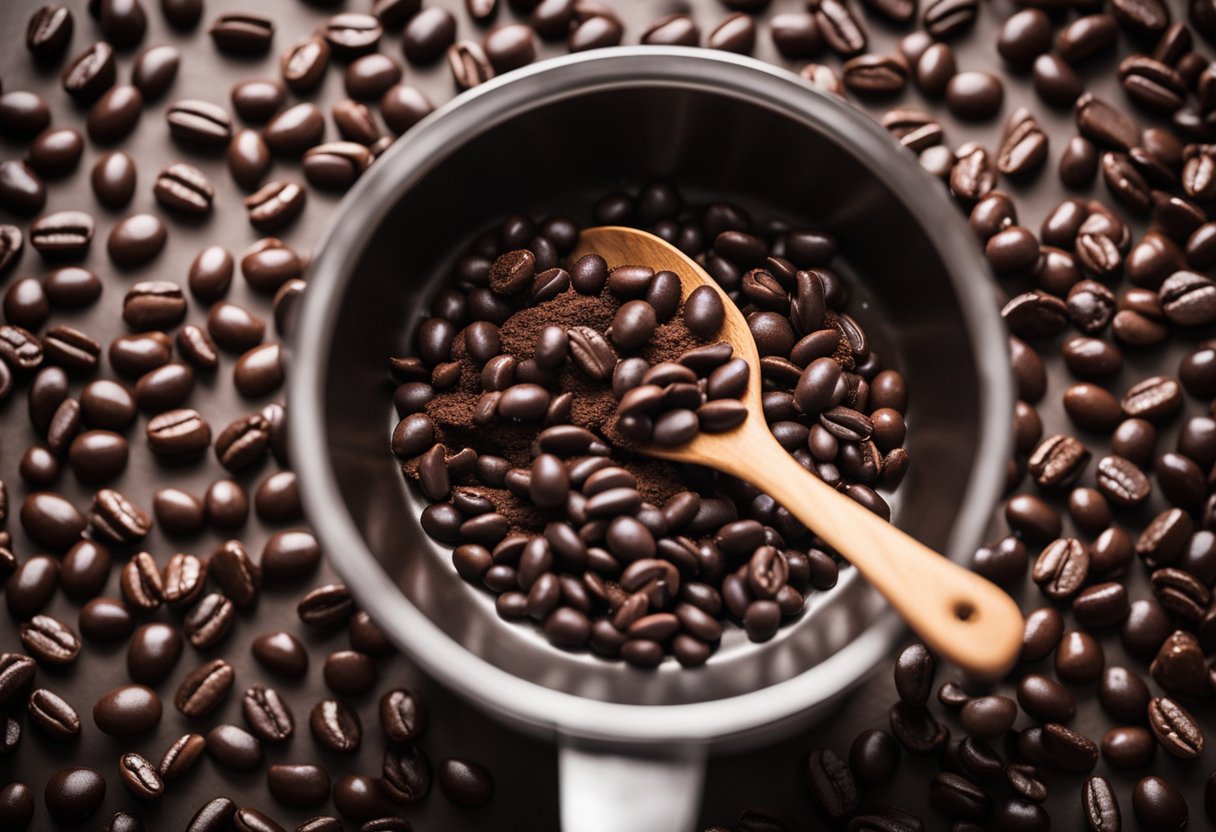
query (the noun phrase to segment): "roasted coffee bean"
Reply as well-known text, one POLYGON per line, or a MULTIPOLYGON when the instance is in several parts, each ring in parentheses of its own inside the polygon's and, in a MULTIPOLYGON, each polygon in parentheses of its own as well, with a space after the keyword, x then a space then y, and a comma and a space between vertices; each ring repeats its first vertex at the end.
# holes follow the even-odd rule
POLYGON ((100 156, 91 171, 91 182, 94 193, 100 202, 107 207, 116 209, 127 205, 132 198, 136 185, 137 173, 134 161, 127 153, 115 151, 100 156))
POLYGON ((841 759, 828 749, 814 749, 806 760, 805 779, 812 798, 820 812, 829 819, 840 820, 851 814, 856 810, 859 798, 858 790, 847 762, 841 759))
POLYGON ((105 734, 116 737, 127 737, 143 734, 154 729, 161 719, 162 707, 159 696, 150 688, 136 684, 115 688, 98 699, 93 708, 93 719, 98 728, 105 734))
POLYGON ((1098 746, 1086 737, 1058 723, 1047 723, 1043 728, 1043 747, 1051 755, 1054 762, 1067 771, 1084 773, 1090 771, 1096 763, 1099 753, 1098 746))
POLYGON ((406 25, 402 34, 402 48, 406 57, 412 64, 427 64, 436 61, 455 40, 456 24, 454 16, 445 9, 435 8, 427 8, 412 17, 406 25))
POLYGON ((101 96, 90 108, 87 119, 87 132, 92 140, 101 144, 110 144, 125 138, 136 126, 142 113, 143 95, 136 86, 124 84, 112 87, 101 96))
POLYGON ((1049 544, 1041 553, 1032 570, 1032 577, 1046 595, 1056 601, 1068 598, 1075 594, 1083 584, 1088 573, 1088 554, 1082 542, 1072 538, 1064 538, 1049 544))
POLYGON ((1056 651, 1055 668, 1058 676, 1068 682, 1076 684, 1083 684, 1096 680, 1102 671, 1105 660, 1101 645, 1094 637, 1087 633, 1079 631, 1066 631, 1056 651))
MULTIPOLYGON (((54 178, 72 173, 80 162, 80 154, 84 152, 84 140, 78 131, 71 128, 58 128, 43 131, 30 146, 26 159, 27 164, 38 174, 47 178, 54 178)), ((41 210, 40 206, 34 210, 41 210)))
POLYGON ((281 803, 288 806, 301 808, 315 806, 325 802, 330 796, 331 783, 329 773, 319 766, 303 764, 274 764, 267 769, 267 784, 272 795, 281 803))
POLYGON ((81 646, 79 639, 69 627, 52 617, 45 615, 35 615, 28 621, 20 625, 19 632, 20 639, 27 652, 35 659, 45 664, 56 666, 70 664, 76 660, 81 646))
POLYGON ((997 51, 1008 62, 1022 68, 1029 68, 1038 56, 1051 50, 1053 35, 1051 21, 1044 10, 1036 8, 1027 8, 1019 11, 1007 18, 1001 29, 997 44, 997 51))
POLYGON ((842 68, 842 79, 846 88, 858 95, 881 96, 892 95, 903 89, 907 83, 909 71, 906 63, 900 55, 860 55, 846 61, 842 68))
POLYGON ((38 61, 49 64, 61 58, 70 43, 74 27, 74 22, 71 11, 67 7, 56 5, 46 5, 37 9, 30 17, 27 25, 25 42, 27 48, 38 61))
POLYGON ((339 700, 328 699, 318 702, 310 712, 310 728, 315 739, 327 750, 342 753, 351 753, 358 749, 361 741, 362 727, 358 714, 339 700))
POLYGON ((448 66, 457 87, 461 91, 467 90, 486 82, 494 76, 494 70, 480 45, 472 41, 458 41, 447 48, 448 66))
POLYGON ((333 142, 312 147, 305 153, 303 163, 305 178, 316 187, 331 190, 344 190, 350 186, 371 163, 372 157, 368 150, 360 144, 349 142, 333 142))
POLYGON ((851 57, 864 51, 867 45, 867 34, 861 23, 853 14, 849 7, 839 0, 819 0, 811 10, 814 15, 816 23, 828 47, 843 57, 851 57))
POLYGON ((95 598, 84 605, 79 618, 79 624, 82 635, 91 641, 104 642, 118 641, 129 636, 134 628, 133 616, 121 602, 106 598, 95 598))
POLYGON ((1099 144, 1126 152, 1138 144, 1140 131, 1134 120, 1105 102, 1088 93, 1077 100, 1074 111, 1078 128, 1082 134, 1099 144))
POLYGON ((57 309, 78 309, 90 306, 97 300, 102 291, 101 281, 93 272, 77 267, 64 267, 53 271, 44 278, 42 286, 51 305, 57 309))
POLYGON ((168 329, 179 323, 186 313, 187 303, 179 286, 175 283, 164 281, 148 281, 135 284, 128 290, 123 302, 123 321, 136 330, 159 329, 168 329))
POLYGON ((1137 819, 1144 828, 1155 832, 1187 828, 1188 809, 1185 799, 1179 790, 1168 781, 1160 777, 1154 775, 1142 778, 1135 786, 1132 797, 1133 810, 1137 819))
POLYGON ((151 531, 152 523, 150 516, 122 494, 112 489, 102 489, 95 493, 89 520, 90 528, 96 536, 107 542, 122 545, 129 545, 141 541, 151 531))
POLYGON ((1099 460, 1097 468, 1097 484, 1099 489, 1109 500, 1123 507, 1133 507, 1142 503, 1146 500, 1151 490, 1151 485, 1144 473, 1129 461, 1116 455, 1110 455, 1099 460))
POLYGON ((46 188, 40 176, 25 162, 11 160, 0 162, 0 203, 14 211, 23 214, 36 214, 44 208, 46 203, 46 188))
POLYGON ((16 696, 27 687, 34 677, 36 665, 33 659, 19 653, 0 653, 0 702, 8 703, 15 701, 16 696))
POLYGON ((386 735, 394 742, 407 743, 417 740, 425 730, 428 720, 428 711, 422 699, 408 690, 396 689, 385 694, 380 701, 379 712, 381 725, 386 735))
POLYGON ((1046 159, 1048 138, 1027 108, 1020 108, 1012 114, 1007 122, 1001 144, 997 154, 997 169, 1004 175, 1013 177, 1026 176, 1036 173, 1046 159))
POLYGON ((1096 628, 1108 626, 1118 623, 1128 614, 1129 606, 1126 590, 1121 583, 1107 582, 1088 587, 1080 592, 1073 600, 1073 612, 1079 623, 1086 627, 1096 628))
POLYGON ((1081 794, 1081 805, 1085 813, 1085 819, 1091 829, 1097 832, 1118 832, 1122 827, 1122 816, 1119 810, 1119 799, 1115 797, 1115 792, 1106 777, 1092 776, 1085 781, 1085 790, 1081 794))
POLYGON ((210 713, 218 707, 231 689, 235 676, 233 668, 222 659, 215 659, 197 668, 185 677, 175 693, 175 705, 182 714, 191 717, 203 716, 210 713))
POLYGON ((323 25, 321 32, 337 58, 351 60, 375 50, 383 33, 380 21, 372 15, 357 13, 344 13, 333 16, 323 25))
POLYGON ((328 655, 324 664, 323 675, 328 687, 336 693, 347 695, 355 695, 368 692, 375 684, 379 676, 375 664, 370 657, 357 651, 341 650, 328 655))
MULTIPOLYGON (((1003 85, 997 77, 985 72, 968 71, 955 74, 947 83, 945 93, 947 105, 951 112, 962 119, 974 121, 983 120, 991 117, 998 111, 1003 100, 1003 85)), ((939 4, 958 1, 956 0, 939 0, 939 4)))
POLYGON ((106 789, 106 782, 101 773, 89 768, 63 768, 52 775, 45 787, 44 798, 47 809, 54 820, 66 824, 79 824, 94 814, 104 800, 106 789))
POLYGON ((1071 721, 1076 712, 1076 700, 1072 693, 1060 683, 1049 677, 1038 674, 1028 674, 1019 681, 1017 691, 1017 702, 1029 716, 1041 722, 1050 722, 1063 723, 1071 721))
MULTIPOLYGON (((294 92, 301 94, 307 93, 315 89, 325 77, 330 55, 330 46, 326 39, 315 34, 304 38, 291 46, 280 55, 279 62, 280 74, 285 84, 294 92)), ((268 120, 272 112, 266 118, 256 120, 268 120)))
POLYGON ((1117 23, 1112 16, 1105 14, 1093 14, 1076 18, 1062 30, 1057 40, 1057 50, 1068 63, 1077 64, 1111 47, 1114 43, 1117 36, 1117 23))
MULTIPOLYGON (((385 123, 394 134, 400 135, 420 121, 433 110, 434 106, 424 93, 410 85, 396 84, 386 90, 380 98, 380 111, 385 123)), ((362 141, 371 131, 365 126, 361 128, 361 135, 352 135, 352 128, 342 129, 342 121, 338 116, 338 105, 335 105, 335 117, 340 129, 348 139, 362 141)), ((354 122, 356 117, 353 112, 347 117, 349 122, 354 122)))
POLYGON ((45 688, 39 688, 32 692, 27 702, 27 710, 33 722, 47 734, 55 739, 63 741, 72 739, 80 734, 81 720, 73 707, 59 695, 45 688))
POLYGON ((254 657, 264 666, 276 673, 290 677, 298 677, 303 675, 308 665, 308 655, 303 646, 295 637, 283 632, 265 634, 255 639, 251 646, 254 657))
POLYGON ((136 753, 130 752, 122 755, 119 762, 120 777, 124 785, 138 798, 146 800, 155 798, 160 796, 164 789, 164 784, 155 766, 143 757, 136 753))
POLYGON ((390 57, 372 51, 372 54, 363 56, 348 66, 343 82, 351 99, 366 101, 378 100, 392 86, 401 80, 401 65, 390 57))
POLYGON ((227 797, 217 797, 205 804, 196 812, 187 828, 187 832, 208 832, 231 827, 238 807, 227 797))
POLYGON ((200 649, 208 649, 220 643, 229 632, 235 616, 235 607, 229 599, 218 593, 212 593, 200 599, 183 620, 183 629, 192 645, 200 649))
POLYGON ((74 544, 86 527, 86 521, 73 505, 58 494, 47 492, 35 492, 26 497, 22 504, 20 517, 23 529, 35 543, 56 551, 63 550, 74 544))
POLYGON ((257 231, 264 233, 272 233, 281 229, 292 223, 303 210, 306 199, 305 191, 298 184, 287 182, 275 181, 269 183, 248 197, 244 201, 250 223, 257 231))
POLYGON ((206 736, 206 749, 216 761, 227 768, 240 772, 248 772, 260 766, 264 759, 264 751, 258 738, 235 725, 221 724, 211 729, 206 736))
POLYGON ((1192 759, 1202 752, 1204 745, 1204 738, 1201 726, 1188 711, 1171 699, 1164 697, 1155 697, 1149 702, 1148 717, 1149 724, 1158 741, 1167 752, 1176 757, 1183 759, 1192 759))
POLYGON ((239 57, 249 57, 265 54, 269 49, 275 33, 274 23, 267 18, 247 13, 232 13, 219 16, 211 26, 209 33, 217 49, 227 54, 239 57))
POLYGON ((719 49, 740 54, 750 54, 754 48, 756 27, 753 18, 742 11, 726 15, 719 23, 707 36, 706 45, 710 48, 719 49))
POLYGON ((201 455, 210 444, 211 438, 210 427, 195 410, 184 409, 166 411, 151 418, 148 423, 146 432, 149 447, 155 456, 166 462, 188 461, 201 455))
POLYGON ((24 249, 24 236, 16 226, 3 224, 0 227, 0 276, 5 275, 19 261, 24 249))
POLYGON ((1126 769, 1136 769, 1149 765, 1156 750, 1156 743, 1152 734, 1146 729, 1136 726, 1113 728, 1102 738, 1101 749, 1103 758, 1113 766, 1126 769))
POLYGON ((303 622, 315 626, 328 627, 340 624, 346 621, 354 611, 354 603, 346 587, 341 584, 329 584, 312 590, 302 598, 297 608, 298 615, 303 622))
MULTIPOLYGON (((642 33, 641 43, 656 46, 700 46, 700 30, 692 18, 685 15, 667 15, 657 19, 642 33)), ((804 15, 809 24, 800 23, 796 32, 792 21, 782 21, 787 17, 803 17, 799 12, 794 15, 776 15, 771 22, 773 43, 781 54, 787 57, 811 57, 800 53, 806 50, 796 50, 793 46, 795 40, 800 43, 814 36, 816 45, 821 42, 814 16, 804 15), (814 35, 804 34, 809 29, 815 31, 814 35)), ((543 32, 534 18, 533 27, 542 36, 550 36, 543 32)), ((550 0, 552 5, 570 5, 558 0, 550 0)), ((557 30, 557 34, 561 36, 562 30, 557 30)), ((820 51, 817 46, 812 52, 820 51)))
POLYGON ((1133 101, 1148 109, 1166 113, 1171 113, 1179 109, 1186 101, 1186 83, 1176 70, 1163 63, 1141 55, 1132 55, 1119 64, 1119 74, 1124 90, 1133 101))
POLYGON ((474 761, 460 758, 446 758, 439 764, 439 783, 446 797, 456 805, 467 808, 476 808, 487 804, 494 796, 494 783, 490 772, 474 761))
POLYGON ((227 145, 232 133, 231 118, 223 108, 205 101, 195 100, 179 100, 169 107, 166 113, 166 120, 172 137, 183 144, 203 148, 215 148, 227 145))
POLYGON ((422 799, 428 793, 431 783, 431 772, 429 760, 417 746, 410 746, 403 749, 390 749, 386 751, 383 764, 383 777, 381 784, 392 800, 401 804, 410 804, 422 799))
POLYGON ((289 739, 294 731, 294 718, 290 709, 275 690, 261 685, 254 685, 244 695, 242 703, 243 712, 247 723, 255 734, 262 740, 269 743, 281 743, 289 739))
POLYGON ((94 597, 102 591, 109 577, 112 563, 111 555, 106 547, 93 541, 81 540, 73 546, 64 557, 59 572, 59 581, 66 594, 75 600, 86 600, 94 597))
POLYGON ((1163 310, 1167 318, 1173 323, 1185 326, 1200 326, 1216 321, 1216 284, 1204 276, 1188 271, 1177 271, 1162 283, 1159 293, 1163 310))
POLYGON ((235 112, 245 121, 259 124, 267 121, 280 109, 286 98, 286 90, 278 81, 257 79, 239 82, 232 89, 230 95, 235 112))
POLYGON ((167 749, 158 766, 158 771, 161 777, 166 783, 178 779, 191 769, 201 756, 206 746, 205 738, 199 734, 184 734, 167 749))
POLYGON ((174 82, 179 68, 180 54, 176 47, 165 45, 157 45, 149 48, 140 53, 132 69, 132 83, 141 93, 145 101, 152 101, 162 96, 174 82))
POLYGON ((220 479, 211 484, 204 496, 204 512, 209 522, 218 528, 225 529, 234 529, 243 526, 247 519, 249 511, 249 501, 247 493, 241 485, 230 479, 220 479))
POLYGON ((935 775, 930 785, 929 794, 930 800, 935 808, 952 818, 965 819, 978 819, 984 817, 990 809, 991 801, 984 791, 969 780, 957 774, 943 772, 935 775))
POLYGON ((29 235, 30 244, 46 259, 70 259, 82 257, 87 253, 93 237, 94 225, 92 217, 82 211, 68 210, 44 215, 40 217, 30 226, 29 235))
POLYGON ((263 130, 261 136, 273 154, 296 157, 302 155, 306 150, 320 143, 324 135, 325 126, 323 112, 314 104, 305 102, 291 107, 275 115, 263 130))
POLYGON ((128 646, 127 659, 128 675, 135 681, 148 685, 157 685, 172 672, 182 652, 182 640, 177 630, 167 625, 159 623, 152 623, 141 626, 134 634, 128 646))
POLYGON ((316 569, 322 555, 315 536, 306 530, 288 530, 275 533, 269 538, 263 549, 260 564, 266 582, 281 582, 297 580, 306 576, 316 569))
MULTIPOLYGON (((95 43, 75 57, 68 65, 61 77, 63 89, 80 105, 89 105, 114 84, 116 77, 116 71, 112 47, 104 41, 95 43)), ((38 133, 41 128, 30 133, 38 133)))
POLYGON ((201 215, 210 212, 214 198, 214 190, 204 174, 194 166, 182 163, 174 163, 163 169, 154 183, 153 192, 159 204, 168 209, 191 215, 201 215))
POLYGON ((167 238, 167 232, 161 220, 153 214, 135 214, 126 217, 113 227, 107 240, 107 252, 112 262, 123 268, 131 268, 146 264, 161 252, 167 238))
POLYGON ((220 587, 226 596, 239 608, 250 605, 257 599, 261 584, 261 570, 252 560, 241 543, 235 540, 229 540, 214 551, 210 559, 209 575, 220 587))

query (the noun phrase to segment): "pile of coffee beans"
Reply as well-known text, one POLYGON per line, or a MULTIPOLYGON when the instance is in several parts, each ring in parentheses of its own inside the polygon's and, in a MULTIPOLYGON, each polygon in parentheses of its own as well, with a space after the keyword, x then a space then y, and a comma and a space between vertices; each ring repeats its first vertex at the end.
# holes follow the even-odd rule
MULTIPOLYGON (((273 159, 302 157, 303 178, 318 190, 345 190, 390 143, 363 104, 335 104, 334 121, 358 141, 324 142, 325 118, 313 102, 285 106, 299 61, 283 61, 283 80, 244 82, 231 92, 238 123, 223 105, 182 95, 150 126, 146 113, 176 85, 179 65, 189 61, 175 46, 153 44, 127 61, 126 52, 144 40, 149 14, 140 0, 89 3, 89 16, 57 4, 29 9, 26 43, 37 72, 57 69, 63 95, 79 107, 77 127, 52 125, 49 101, 0 84, 0 278, 13 278, 2 296, 0 400, 5 426, 6 481, 0 480, 0 572, 10 622, 0 651, 0 829, 49 828, 60 824, 122 832, 181 828, 280 831, 307 809, 309 831, 411 829, 402 815, 427 797, 435 780, 449 803, 462 809, 487 805, 495 779, 480 763, 458 756, 441 756, 433 766, 425 748, 430 713, 383 631, 358 608, 344 585, 321 573, 321 547, 304 520, 288 453, 282 346, 304 287, 309 257, 285 241, 264 234, 283 232, 303 213, 307 190, 293 181, 266 181, 273 159), (225 207, 213 163, 227 164, 258 240, 229 232, 191 259, 172 264, 165 255, 171 235, 189 237, 225 207), (264 807, 201 791, 199 769, 223 770, 267 785, 264 807), (140 132, 164 130, 170 162, 156 171, 128 143, 140 132), (359 773, 355 755, 370 746, 378 755, 371 776, 359 773), (38 778, 37 751, 49 746, 58 771, 38 778)), ((375 45, 381 25, 370 14, 335 15, 314 42, 347 62, 350 94, 379 97, 386 56, 356 58, 375 45)), ((255 13, 216 15, 211 41, 226 54, 247 58, 269 48, 276 26, 255 13)), ((166 23, 183 31, 197 27, 204 7, 200 0, 160 3, 166 23)), ((390 121, 401 133, 431 105, 405 94, 390 121)), ((309 72, 316 83, 327 71, 324 60, 309 72)))
POLYGON ((826 232, 755 220, 735 204, 688 205, 674 184, 656 180, 635 193, 607 193, 594 208, 595 224, 644 226, 697 259, 719 287, 699 286, 684 299, 678 275, 641 264, 609 265, 594 252, 569 263, 580 229, 571 218, 512 215, 473 242, 431 301, 431 315, 417 327, 414 354, 390 359, 398 421, 389 444, 431 503, 422 513, 422 526, 437 540, 454 546, 453 565, 463 577, 498 594, 497 610, 504 619, 532 618, 553 644, 566 649, 582 647, 638 667, 656 667, 668 653, 685 666, 702 665, 719 644, 724 618, 740 624, 752 641, 765 642, 803 609, 805 591, 835 586, 840 558, 768 495, 703 467, 649 460, 639 448, 682 446, 699 433, 736 429, 748 415, 740 399, 751 381, 751 367, 720 337, 728 301, 738 306, 758 347, 765 419, 781 446, 810 471, 886 519, 891 511, 875 488, 894 489, 907 469, 904 378, 897 370, 884 370, 861 325, 847 312, 848 286, 830 266, 837 254, 836 240, 826 232))

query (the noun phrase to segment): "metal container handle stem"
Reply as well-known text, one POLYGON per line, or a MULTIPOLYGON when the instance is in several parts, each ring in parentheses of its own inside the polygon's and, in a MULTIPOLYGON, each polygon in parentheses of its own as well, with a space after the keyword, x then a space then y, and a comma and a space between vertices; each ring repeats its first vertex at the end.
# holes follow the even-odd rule
POLYGON ((671 756, 643 756, 635 748, 609 744, 588 744, 563 736, 559 749, 559 769, 561 828, 570 832, 691 832, 698 817, 708 749, 702 744, 671 747, 671 756))

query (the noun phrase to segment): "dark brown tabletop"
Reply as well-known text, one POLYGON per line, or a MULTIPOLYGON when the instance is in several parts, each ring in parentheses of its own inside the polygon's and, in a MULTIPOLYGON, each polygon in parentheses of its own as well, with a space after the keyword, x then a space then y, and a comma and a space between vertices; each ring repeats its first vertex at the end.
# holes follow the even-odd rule
MULTIPOLYGON (((384 744, 376 719, 376 701, 391 686, 421 690, 433 712, 422 746, 435 767, 445 757, 471 757, 492 771, 497 791, 487 807, 471 810, 455 807, 436 785, 424 800, 401 811, 420 830, 542 830, 557 829, 557 769, 553 745, 508 731, 475 707, 433 686, 401 657, 378 659, 380 682, 372 692, 350 699, 364 720, 364 742, 355 755, 324 752, 307 732, 311 705, 330 694, 320 675, 326 653, 349 646, 345 629, 320 633, 300 623, 294 608, 303 591, 337 579, 325 564, 300 584, 267 587, 255 607, 241 612, 223 645, 203 653, 188 645, 170 678, 158 687, 166 707, 156 731, 131 741, 101 735, 91 720, 92 704, 107 690, 128 682, 124 644, 86 644, 78 661, 63 670, 39 667, 36 683, 62 694, 84 718, 83 735, 66 744, 50 739, 22 716, 23 734, 17 753, 0 758, 0 785, 18 779, 33 787, 39 803, 32 829, 56 829, 42 802, 42 787, 55 771, 67 765, 96 767, 109 781, 104 805, 81 829, 99 829, 120 808, 139 812, 150 830, 179 830, 208 799, 224 794, 243 806, 259 807, 289 828, 315 814, 335 812, 330 802, 314 810, 293 810, 276 803, 267 789, 264 768, 239 775, 206 758, 158 801, 140 803, 119 783, 118 755, 135 749, 155 762, 177 736, 225 722, 241 725, 240 694, 254 682, 270 683, 284 695, 296 715, 296 733, 288 743, 267 748, 267 762, 321 762, 335 779, 348 774, 379 776, 384 744), (173 692, 186 673, 217 655, 236 668, 234 692, 216 714, 188 720, 172 707, 173 692), (250 657, 249 644, 258 634, 279 629, 297 634, 312 651, 308 675, 298 682, 273 678, 250 657)), ((126 330, 120 316, 124 292, 136 281, 156 279, 184 283, 189 262, 205 245, 221 244, 238 257, 261 236, 248 225, 239 189, 219 155, 194 154, 169 141, 164 115, 169 102, 192 97, 230 106, 228 90, 239 79, 278 76, 278 53, 337 10, 365 11, 371 0, 310 4, 297 0, 207 0, 201 25, 187 34, 169 29, 155 0, 144 0, 149 30, 137 48, 117 51, 119 81, 126 82, 139 49, 164 42, 180 48, 183 62, 174 85, 162 99, 146 104, 137 131, 116 145, 138 160, 137 193, 128 208, 112 212, 97 202, 88 183, 93 162, 108 148, 89 142, 77 170, 48 184, 47 211, 77 208, 94 214, 98 229, 85 265, 104 279, 101 301, 83 312, 53 312, 49 324, 69 323, 105 344, 126 330), (173 161, 187 161, 205 171, 216 189, 216 210, 202 221, 184 222, 159 210, 150 187, 159 169, 173 161), (162 213, 170 234, 166 249, 147 266, 121 270, 106 257, 105 236, 123 215, 143 211, 162 213), (238 60, 219 54, 205 32, 217 14, 243 9, 270 16, 277 26, 273 47, 265 57, 238 60)), ((801 829, 825 828, 803 784, 802 760, 812 748, 827 747, 844 756, 857 731, 885 726, 895 696, 888 661, 823 723, 773 746, 710 761, 701 822, 731 827, 745 807, 766 807, 785 814, 801 829)), ((1061 198, 1091 194, 1109 200, 1100 180, 1088 192, 1067 192, 1054 174, 1061 150, 1076 130, 1070 110, 1053 110, 1036 98, 1028 75, 1004 71, 993 46, 1000 22, 1017 8, 1008 0, 983 3, 975 31, 953 42, 960 68, 1002 72, 1006 96, 999 116, 978 124, 961 122, 911 88, 894 98, 863 104, 874 116, 901 104, 938 115, 952 148, 974 139, 995 150, 1005 117, 1021 104, 1031 108, 1051 138, 1049 163, 1029 184, 1000 184, 1016 197, 1021 224, 1033 229, 1061 198)), ((27 18, 40 4, 34 0, 0 2, 0 76, 4 91, 30 89, 48 99, 55 125, 84 129, 84 114, 59 87, 63 61, 42 68, 31 61, 23 42, 27 18)), ((196 466, 168 469, 154 462, 143 439, 144 416, 131 431, 131 463, 112 484, 147 509, 157 488, 174 485, 201 497, 209 484, 227 474, 210 453, 196 466)), ((0 477, 8 487, 13 548, 22 560, 38 552, 14 515, 29 489, 17 474, 18 461, 36 437, 26 417, 24 387, 0 406, 0 477)), ((240 396, 231 382, 235 354, 223 353, 218 372, 199 376, 189 403, 209 420, 214 431, 270 401, 282 401, 282 389, 253 401, 240 396)), ((936 762, 904 755, 898 776, 886 787, 864 794, 863 805, 900 805, 924 815, 927 830, 948 830, 950 822, 928 806, 927 786, 936 762)), ((645 2, 613 2, 625 24, 625 43, 636 43, 645 26, 660 13, 688 11, 707 34, 729 10, 717 0, 645 2)), ((143 546, 162 564, 177 550, 205 555, 230 536, 240 537, 255 556, 277 527, 252 517, 234 536, 210 530, 195 539, 173 540, 154 530, 143 546)), ((1193 828, 1212 828, 1203 811, 1203 788, 1216 760, 1210 748, 1196 761, 1178 761, 1158 749, 1152 769, 1186 791, 1193 828)), ((1148 374, 1176 374, 1179 358, 1202 332, 1129 356, 1125 371, 1108 386, 1117 394, 1148 374)), ((311 187, 303 216, 279 237, 307 254, 340 199, 311 187)), ((1081 775, 1051 776, 1048 808, 1055 830, 1082 830, 1081 775)), ((1069 379, 1054 343, 1041 348, 1049 368, 1049 390, 1038 407, 1046 433, 1074 432, 1059 402, 1069 379)), ((1121 35, 1119 50, 1083 64, 1086 87, 1124 106, 1115 66, 1131 45, 1121 35)), ((422 68, 406 64, 405 79, 439 103, 457 92, 445 62, 422 68)), ((1081 701, 1073 727, 1096 740, 1111 726, 1088 685, 1075 690, 1081 701)), ((101 36, 84 0, 66 0, 76 20, 69 58, 101 36)), ((1132 826, 1131 788, 1143 772, 1120 772, 1100 761, 1096 770, 1112 779, 1127 823, 1132 826)), ((251 291, 238 272, 227 298, 271 321, 270 298, 251 291)), ((871 51, 891 51, 908 30, 871 18, 871 51)), ((332 66, 319 89, 305 97, 324 107, 343 97, 341 70, 332 66)), ((1117 632, 1101 631, 1107 664, 1125 663, 1147 677, 1147 665, 1124 655, 1117 632)), ((55 487, 83 511, 93 495, 66 468, 55 487)), ((1147 507, 1117 518, 1135 534, 1166 504, 1156 493, 1147 507)), ((30 249, 1 287, 48 270, 30 249)), ((59 592, 45 611, 76 627, 79 606, 59 592)), ((425 0, 456 12, 460 37, 482 37, 457 0, 425 0)), ((754 55, 798 69, 798 65, 779 59, 762 16, 754 55)), ((235 477, 250 490, 278 468, 269 460, 235 477)), ((0 629, 0 650, 21 650, 16 623, 7 617, 0 629)), ((1128 582, 1132 600, 1150 595, 1143 568, 1134 564, 1128 582)), ((1017 592, 1027 611, 1046 602, 1028 578, 1017 592)), ((276 159, 271 178, 302 179, 298 163, 276 159)), ((1180 418, 1164 424, 1158 449, 1172 448, 1180 418)), ((0 138, 0 158, 21 158, 26 146, 0 138)), ((1216 728, 1210 704, 1188 703, 1206 728, 1216 728)), ((208 307, 191 298, 187 322, 203 324, 208 307)), ((400 36, 391 30, 380 49, 400 60, 400 36)), ((774 0, 768 13, 803 9, 803 3, 774 0)), ((1105 438, 1083 434, 1096 456, 1108 448, 1105 438)), ((180 614, 162 609, 143 620, 177 621, 180 614)), ((29 220, 0 209, 0 220, 28 227, 29 220)), ((117 564, 104 594, 119 597, 117 564)), ((999 512, 994 512, 993 538, 1007 533, 999 512)), ((1199 414, 1207 406, 1188 397, 1185 414, 1199 414)), ((542 56, 560 54, 564 46, 541 43, 542 56)), ((1184 2, 1170 2, 1176 19, 1185 16, 1184 2)), ((951 714, 944 717, 957 738, 962 731, 951 714)), ((339 138, 327 117, 326 138, 339 138)), ((1132 224, 1136 240, 1145 229, 1138 220, 1132 224)), ((498 22, 516 18, 504 8, 498 22)), ((1138 111, 1145 126, 1158 122, 1138 111)), ((1092 466, 1081 483, 1092 485, 1092 466)), ((1010 282, 1008 294, 1026 288, 1010 282)))

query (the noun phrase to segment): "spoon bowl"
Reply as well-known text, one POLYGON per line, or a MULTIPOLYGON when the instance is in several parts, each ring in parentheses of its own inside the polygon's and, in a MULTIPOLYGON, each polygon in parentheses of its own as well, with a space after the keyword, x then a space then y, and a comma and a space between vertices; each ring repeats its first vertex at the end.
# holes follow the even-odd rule
POLYGON ((594 253, 604 258, 610 268, 634 263, 677 274, 685 298, 698 287, 709 287, 719 295, 725 311, 720 336, 751 369, 742 400, 748 415, 739 426, 719 433, 700 432, 685 444, 676 447, 642 446, 640 452, 664 459, 707 466, 739 478, 768 493, 859 570, 933 650, 979 678, 998 678, 1008 671, 1019 657, 1024 622, 1017 604, 1001 588, 945 558, 813 475, 787 453, 768 429, 761 402, 761 373, 757 347, 741 311, 693 259, 657 236, 641 230, 614 226, 584 229, 571 259, 594 253))

